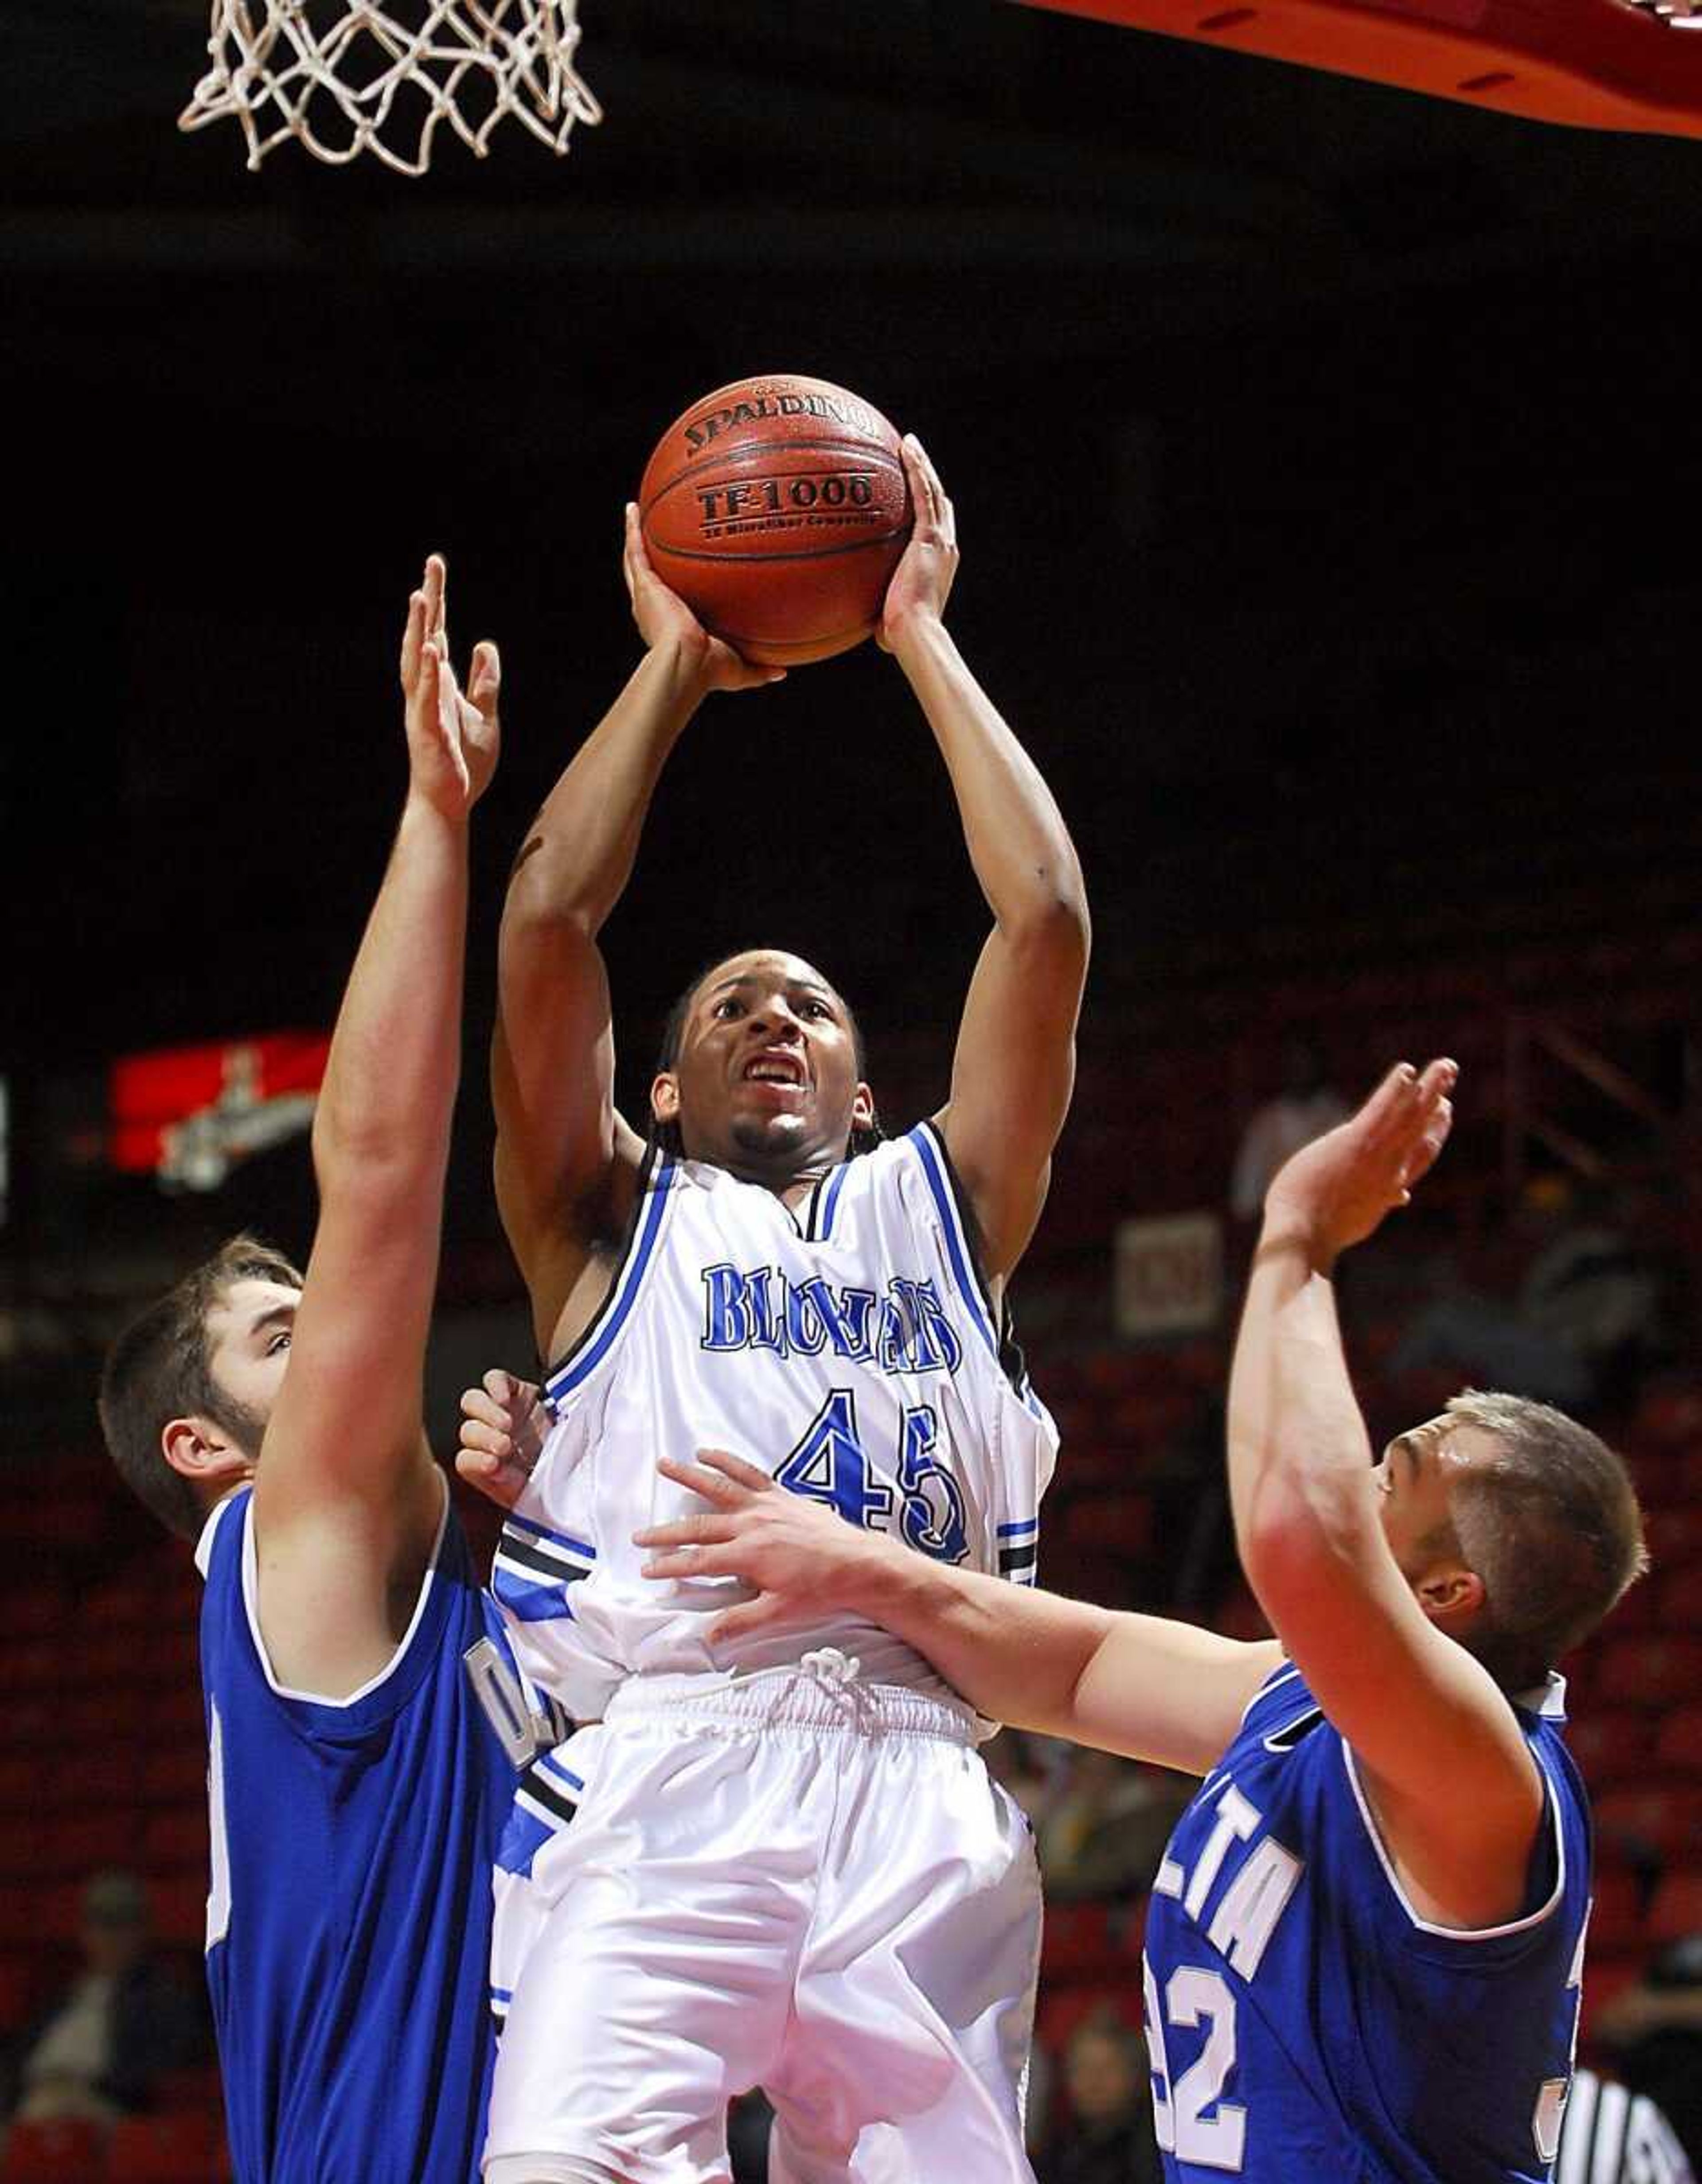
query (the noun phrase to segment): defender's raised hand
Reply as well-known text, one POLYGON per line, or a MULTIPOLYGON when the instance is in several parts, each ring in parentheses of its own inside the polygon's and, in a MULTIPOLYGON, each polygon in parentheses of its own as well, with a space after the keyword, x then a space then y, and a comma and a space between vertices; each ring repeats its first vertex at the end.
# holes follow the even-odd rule
POLYGON ((711 1624, 706 1636, 715 1644, 847 1602, 855 1588, 854 1574, 867 1557, 891 1548, 875 1535, 857 1529, 825 1505, 789 1492, 762 1470, 725 1451, 704 1449, 690 1464, 664 1457, 656 1468, 711 1505, 710 1510, 636 1533, 633 1542, 650 1551, 642 1574, 660 1580, 735 1576, 756 1590, 756 1599, 729 1608, 711 1624))
POLYGON ((653 651, 672 647, 690 667, 701 690, 745 690, 784 680, 784 669, 751 664, 722 639, 708 632, 689 606, 656 574, 650 560, 636 504, 627 504, 622 569, 634 618, 647 648, 653 651))
POLYGON ((500 666, 496 645, 483 640, 473 651, 468 693, 461 694, 450 663, 445 621, 446 564, 435 554, 427 559, 421 588, 412 594, 399 662, 410 769, 410 793, 452 819, 466 816, 494 774, 499 747, 499 705, 500 666))
POLYGON ((914 523, 911 540, 888 585, 878 640, 884 650, 896 650, 908 624, 919 618, 941 620, 959 563, 953 506, 930 460, 915 434, 905 435, 901 447, 911 493, 914 523))
POLYGON ((1355 1115, 1292 1156, 1273 1180, 1265 1201, 1266 1232, 1300 1233, 1316 1262, 1325 1267, 1341 1252, 1371 1235, 1389 1212, 1409 1202, 1412 1189, 1435 1163, 1453 1123, 1451 1094, 1458 1078, 1457 1063, 1437 1058, 1420 1072, 1404 1062, 1393 1068, 1355 1115))

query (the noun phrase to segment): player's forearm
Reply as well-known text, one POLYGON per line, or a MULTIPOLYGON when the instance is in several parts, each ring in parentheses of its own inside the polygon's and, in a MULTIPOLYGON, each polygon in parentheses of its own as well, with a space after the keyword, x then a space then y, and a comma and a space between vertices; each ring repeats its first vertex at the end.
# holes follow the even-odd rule
POLYGON ((1085 966, 1089 935, 1088 909, 1080 867, 1063 818, 1042 776, 974 677, 943 625, 931 617, 907 622, 895 639, 894 650, 929 723, 947 767, 974 870, 1002 930, 1016 943, 1032 939, 1085 966))
POLYGON ((1243 1566, 1268 1613, 1279 1611, 1271 1594, 1290 1585, 1303 1588, 1318 1569, 1353 1563, 1370 1547, 1376 1529, 1368 1439, 1342 1350, 1331 1271, 1309 1236, 1290 1222, 1267 1220, 1253 1262, 1230 1374, 1227 1433, 1231 1507, 1243 1566))
POLYGON ((925 1658, 968 1702, 990 1718, 1050 1734, 1071 1735, 1077 1687, 1115 1620, 1111 1612, 1030 1590, 999 1578, 946 1567, 895 1543, 870 1538, 843 1595, 843 1604, 900 1637, 925 1658))
POLYGON ((700 664, 689 653, 661 647, 648 651, 607 714, 568 766, 539 811, 516 861, 505 911, 505 923, 571 919, 594 936, 618 900, 631 875, 644 823, 662 766, 704 694, 700 664))
POLYGON ((467 892, 467 825, 411 798, 405 809, 387 870, 366 928, 339 1012, 315 1119, 312 1149, 322 1198, 357 1190, 368 1195, 418 1193, 435 1219, 459 1073, 467 892))
POLYGON ((912 1645, 963 1696, 988 1718, 1191 1773, 1205 1774, 1215 1764, 1258 1684, 1275 1663, 1279 1649, 1270 1644, 1245 1645, 1169 1618, 1122 1613, 991 1577, 941 1566, 883 1540, 863 1559, 855 1609, 912 1645))

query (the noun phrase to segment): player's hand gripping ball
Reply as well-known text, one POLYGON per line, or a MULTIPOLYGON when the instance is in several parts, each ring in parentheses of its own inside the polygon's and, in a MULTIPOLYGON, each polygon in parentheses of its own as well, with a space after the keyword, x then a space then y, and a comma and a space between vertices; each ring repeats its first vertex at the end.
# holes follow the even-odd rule
POLYGON ((911 535, 912 507, 898 434, 888 421, 860 398, 822 380, 784 374, 745 380, 715 391, 686 410, 661 437, 643 476, 639 501, 645 543, 656 576, 689 605, 705 627, 752 662, 784 667, 827 658, 861 643, 877 629, 888 583, 911 535))

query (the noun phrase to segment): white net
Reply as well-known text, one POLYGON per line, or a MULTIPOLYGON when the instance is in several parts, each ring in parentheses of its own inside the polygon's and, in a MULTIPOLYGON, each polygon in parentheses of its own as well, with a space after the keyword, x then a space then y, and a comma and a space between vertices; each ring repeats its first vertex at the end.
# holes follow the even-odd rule
POLYGON ((187 131, 224 118, 237 120, 246 137, 251 171, 275 146, 293 138, 319 159, 341 165, 367 151, 399 173, 417 176, 427 170, 438 128, 446 125, 475 155, 484 156, 490 131, 511 116, 556 153, 565 153, 575 121, 594 124, 601 118, 597 101, 572 65, 580 34, 572 0, 213 0, 209 51, 212 64, 178 123, 187 131))

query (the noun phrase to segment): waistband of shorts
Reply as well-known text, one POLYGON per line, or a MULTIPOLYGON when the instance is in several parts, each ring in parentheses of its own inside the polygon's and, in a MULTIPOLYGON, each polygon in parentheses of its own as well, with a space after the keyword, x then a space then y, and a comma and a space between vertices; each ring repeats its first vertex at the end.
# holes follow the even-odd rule
POLYGON ((611 1697, 603 1719, 611 1726, 641 1720, 668 1719, 684 1729, 722 1730, 733 1732, 794 1729, 813 1733, 831 1732, 878 1737, 909 1735, 974 1747, 992 1731, 967 1705, 925 1692, 860 1680, 855 1663, 832 1648, 795 1665, 756 1670, 705 1689, 697 1677, 630 1677, 611 1697))

